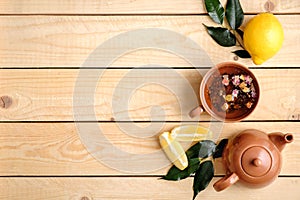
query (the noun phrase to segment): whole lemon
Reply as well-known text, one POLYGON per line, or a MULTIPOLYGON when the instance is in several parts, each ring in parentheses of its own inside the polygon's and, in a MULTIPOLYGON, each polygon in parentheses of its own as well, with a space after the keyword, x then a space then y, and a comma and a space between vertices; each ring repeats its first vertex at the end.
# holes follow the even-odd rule
POLYGON ((281 25, 277 18, 271 13, 261 13, 252 18, 248 23, 245 28, 244 33, 244 44, 245 48, 251 56, 254 63, 258 65, 262 64, 264 62, 273 56, 279 51, 281 47, 283 42, 284 36, 283 30, 281 25))

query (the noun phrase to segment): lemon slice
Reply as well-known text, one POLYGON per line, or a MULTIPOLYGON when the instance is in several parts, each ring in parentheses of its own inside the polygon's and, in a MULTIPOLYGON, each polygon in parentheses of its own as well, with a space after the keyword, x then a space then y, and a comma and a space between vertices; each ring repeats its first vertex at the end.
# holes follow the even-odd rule
POLYGON ((171 132, 171 137, 176 139, 178 141, 199 141, 211 138, 213 133, 207 128, 197 125, 184 125, 186 126, 181 126, 174 128, 171 132))
POLYGON ((183 170, 188 166, 188 160, 184 150, 182 146, 172 137, 171 136, 169 132, 164 132, 159 136, 159 140, 160 144, 168 158, 178 169, 183 170))

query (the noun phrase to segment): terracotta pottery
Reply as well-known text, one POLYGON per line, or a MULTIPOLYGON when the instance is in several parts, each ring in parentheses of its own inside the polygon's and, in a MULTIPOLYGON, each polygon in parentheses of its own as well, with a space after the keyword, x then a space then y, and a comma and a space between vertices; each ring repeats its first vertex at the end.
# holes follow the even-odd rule
POLYGON ((240 64, 233 62, 224 62, 215 66, 208 71, 205 75, 200 85, 200 89, 199 93, 200 99, 202 105, 199 106, 192 110, 189 114, 191 118, 198 116, 205 111, 214 118, 221 121, 230 122, 236 122, 241 120, 245 118, 251 114, 255 108, 258 103, 260 91, 258 82, 256 78, 252 72, 246 67, 240 64), (256 92, 256 100, 250 109, 244 110, 243 109, 239 110, 229 113, 225 111, 221 111, 214 107, 211 102, 211 98, 209 95, 210 89, 209 91, 210 86, 216 84, 214 78, 219 77, 217 78, 222 78, 222 74, 229 74, 233 75, 242 74, 248 75, 252 78, 252 82, 256 92))
POLYGON ((230 140, 224 150, 222 155, 223 163, 226 169, 226 176, 215 183, 213 187, 214 187, 216 191, 221 191, 238 181, 238 180, 247 185, 253 187, 263 187, 274 181, 280 173, 282 161, 281 156, 281 152, 287 143, 291 143, 293 140, 293 135, 288 133, 288 134, 279 133, 279 132, 268 134, 258 130, 250 129, 242 132, 230 140))

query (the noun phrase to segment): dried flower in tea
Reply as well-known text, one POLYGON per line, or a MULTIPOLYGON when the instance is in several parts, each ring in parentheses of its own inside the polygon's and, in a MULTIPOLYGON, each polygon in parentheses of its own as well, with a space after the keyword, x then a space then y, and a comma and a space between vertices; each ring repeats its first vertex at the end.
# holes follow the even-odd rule
POLYGON ((253 83, 253 79, 249 75, 245 74, 223 74, 221 79, 216 76, 213 82, 215 82, 209 88, 209 93, 212 105, 220 111, 230 112, 234 112, 235 110, 246 109, 250 109, 256 100, 257 96, 253 83))

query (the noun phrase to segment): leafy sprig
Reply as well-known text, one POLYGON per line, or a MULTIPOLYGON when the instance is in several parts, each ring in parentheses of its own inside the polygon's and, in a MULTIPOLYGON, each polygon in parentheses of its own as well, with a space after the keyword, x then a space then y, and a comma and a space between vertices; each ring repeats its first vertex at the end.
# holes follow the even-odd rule
POLYGON ((243 30, 239 29, 242 24, 244 19, 244 15, 243 10, 239 1, 239 0, 227 0, 225 10, 219 0, 204 0, 206 9, 211 19, 219 25, 218 27, 207 26, 203 24, 206 28, 209 35, 220 45, 224 47, 228 47, 235 46, 237 42, 242 49, 232 52, 241 58, 251 58, 250 54, 244 49, 243 42, 243 30))
POLYGON ((218 145, 212 141, 208 140, 204 140, 197 143, 191 147, 185 152, 188 158, 188 167, 183 170, 178 169, 175 165, 171 167, 166 175, 162 177, 162 179, 172 181, 178 181, 189 177, 193 174, 195 174, 194 178, 193 187, 194 194, 192 199, 194 200, 198 194, 200 192, 206 188, 214 176, 214 172, 213 159, 217 158, 222 157, 222 153, 228 143, 228 139, 224 139, 220 141, 218 145))

